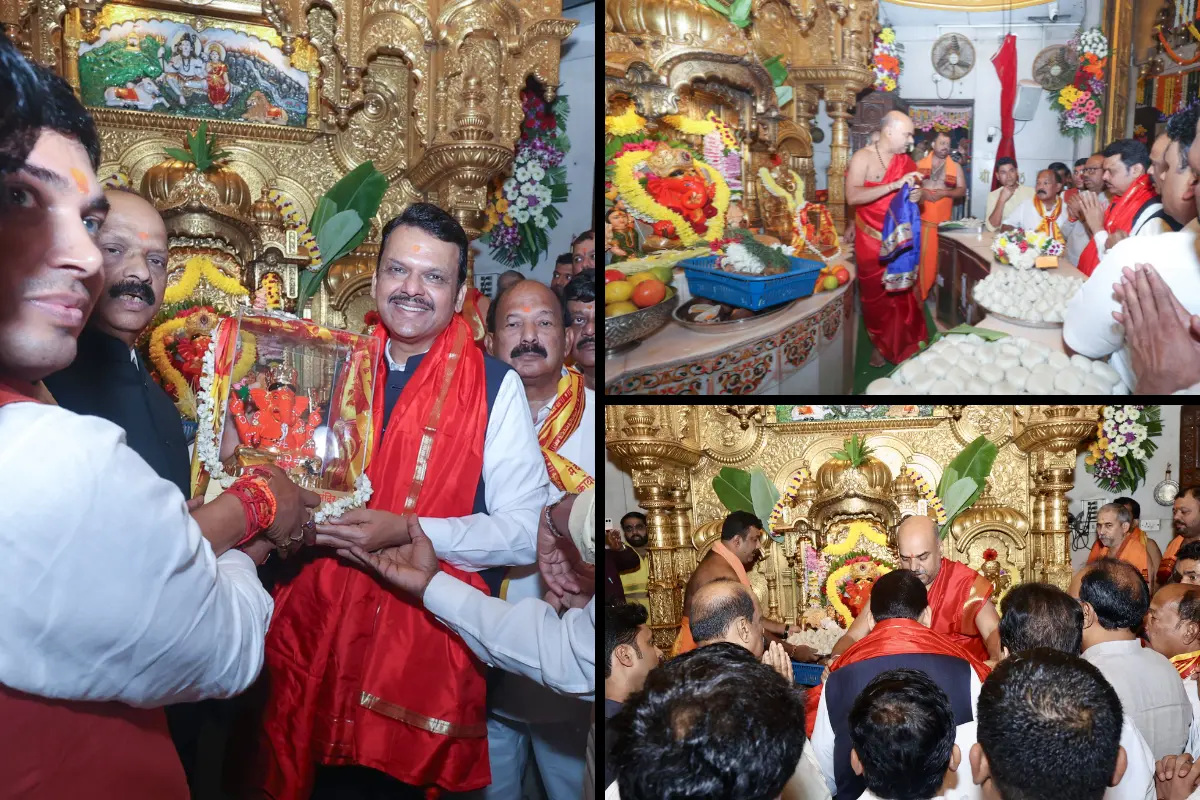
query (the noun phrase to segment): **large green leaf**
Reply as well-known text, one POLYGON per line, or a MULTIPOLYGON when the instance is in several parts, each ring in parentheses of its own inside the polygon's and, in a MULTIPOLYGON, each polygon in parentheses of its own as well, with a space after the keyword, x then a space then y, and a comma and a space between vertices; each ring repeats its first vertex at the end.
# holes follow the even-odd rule
POLYGON ((723 468, 713 479, 713 488, 720 501, 729 512, 740 511, 753 512, 753 503, 751 495, 751 477, 748 472, 734 468, 723 468))
POLYGON ((947 514, 947 526, 959 512, 969 506, 972 495, 977 491, 977 482, 971 478, 961 478, 952 484, 941 498, 947 514))
MULTIPOLYGON (((369 200, 378 186, 376 176, 383 181, 383 189, 386 190, 386 178, 374 168, 373 161, 366 161, 356 167, 335 183, 324 195, 340 211, 353 208, 365 219, 371 219, 378 209, 379 200, 375 201, 374 206, 366 214, 361 210, 369 207, 369 200)), ((378 197, 382 198, 382 190, 378 197)))
POLYGON ((750 475, 750 486, 753 512, 761 521, 765 531, 770 534, 770 518, 775 505, 778 501, 780 494, 774 484, 761 469, 755 468, 750 475))
MULTIPOLYGON (((982 488, 995 460, 998 455, 998 449, 996 445, 985 437, 979 436, 965 447, 947 466, 955 471, 955 475, 976 480, 979 485, 978 491, 971 497, 970 502, 974 502, 982 488)), ((944 476, 942 484, 949 485, 946 481, 944 476)))
POLYGON ((326 222, 341 210, 337 208, 336 204, 329 200, 328 196, 322 196, 318 201, 317 205, 310 224, 310 228, 314 235, 324 226, 326 222))
POLYGON ((332 265, 340 255, 344 254, 346 246, 365 224, 356 212, 352 210, 343 210, 331 217, 319 230, 314 232, 320 252, 323 267, 332 265))

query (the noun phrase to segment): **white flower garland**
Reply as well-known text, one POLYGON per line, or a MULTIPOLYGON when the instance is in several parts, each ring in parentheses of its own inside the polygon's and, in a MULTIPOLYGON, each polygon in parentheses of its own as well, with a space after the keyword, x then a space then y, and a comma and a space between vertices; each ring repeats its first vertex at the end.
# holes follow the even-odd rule
MULTIPOLYGON (((218 337, 215 331, 203 360, 203 372, 200 382, 197 407, 198 428, 196 435, 196 450, 204 469, 226 489, 237 479, 226 471, 220 459, 215 426, 215 400, 212 389, 215 378, 215 362, 218 337)), ((313 522, 320 523, 339 516, 352 509, 364 507, 372 495, 373 489, 368 476, 364 473, 356 477, 354 494, 321 504, 313 514, 313 522)))

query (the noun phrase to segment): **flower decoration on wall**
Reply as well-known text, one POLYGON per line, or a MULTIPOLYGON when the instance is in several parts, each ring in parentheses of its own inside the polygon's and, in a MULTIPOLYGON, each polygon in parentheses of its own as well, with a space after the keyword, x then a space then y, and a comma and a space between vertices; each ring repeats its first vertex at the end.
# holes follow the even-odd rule
POLYGON ((1049 93, 1052 108, 1059 114, 1060 129, 1063 134, 1075 138, 1092 135, 1102 115, 1105 84, 1105 72, 1108 61, 1108 41, 1098 27, 1085 31, 1080 31, 1066 44, 1077 53, 1079 65, 1073 83, 1056 92, 1049 93))
MULTIPOLYGON (((567 99, 561 95, 552 103, 548 103, 535 91, 521 90, 524 119, 515 152, 512 175, 494 185, 486 211, 487 219, 481 241, 490 245, 493 257, 510 268, 536 264, 550 246, 546 231, 555 228, 562 214, 554 204, 567 201, 568 189, 563 161, 571 146, 566 134, 567 99)), ((633 118, 623 119, 617 126, 623 130, 645 124, 634 112, 633 118)))
POLYGON ((874 88, 879 91, 896 91, 903 63, 900 57, 900 47, 896 42, 895 30, 889 27, 884 29, 875 37, 872 65, 875 76, 874 88))
POLYGON ((1094 476, 1097 485, 1109 492, 1133 493, 1145 479, 1147 463, 1158 447, 1154 441, 1162 432, 1160 406, 1122 405, 1104 407, 1096 438, 1085 457, 1085 470, 1094 476))

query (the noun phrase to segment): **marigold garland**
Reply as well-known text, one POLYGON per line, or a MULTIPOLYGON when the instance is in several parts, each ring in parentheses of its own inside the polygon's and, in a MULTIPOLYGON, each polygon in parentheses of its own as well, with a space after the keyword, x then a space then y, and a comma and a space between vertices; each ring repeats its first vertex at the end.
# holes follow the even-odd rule
POLYGON ((605 133, 616 136, 624 136, 631 135, 645 129, 646 119, 638 115, 634 107, 631 103, 620 116, 605 116, 605 133))
POLYGON ((660 204, 651 197, 634 174, 634 170, 652 154, 645 150, 635 150, 622 153, 615 159, 614 185, 630 207, 655 219, 669 221, 674 225, 677 234, 684 245, 690 247, 702 242, 711 242, 720 238, 724 231, 725 213, 728 209, 731 195, 728 185, 721 174, 714 168, 699 159, 694 159, 693 164, 705 172, 716 188, 713 204, 718 211, 718 215, 708 221, 706 232, 702 236, 695 233, 688 222, 676 212, 660 204))
POLYGON ((859 542, 860 538, 865 538, 872 542, 885 548, 889 546, 886 533, 880 531, 869 523, 863 522, 855 522, 850 524, 850 533, 843 542, 826 546, 822 552, 825 556, 838 556, 850 553, 859 542))
POLYGON ((181 414, 191 419, 196 418, 196 409, 193 393, 184 376, 174 367, 166 350, 165 340, 168 334, 178 331, 186 327, 187 322, 185 318, 169 319, 156 327, 151 335, 148 350, 152 362, 161 377, 169 382, 176 391, 176 396, 181 414))
POLYGON ((268 190, 268 197, 277 207, 286 222, 297 230, 299 244, 307 249, 313 266, 319 267, 321 263, 320 252, 314 235, 294 201, 287 197, 278 189, 268 190))
MULTIPOLYGON (((854 617, 850 609, 842 602, 837 589, 838 582, 854 569, 854 563, 845 563, 829 574, 825 584, 826 597, 831 605, 847 626, 853 622, 854 617)), ((871 559, 878 570, 880 576, 891 572, 892 568, 871 559)))
POLYGON ((1200 62, 1200 52, 1193 58, 1189 59, 1185 59, 1178 55, 1171 47, 1163 35, 1161 29, 1156 29, 1157 36, 1169 56, 1175 63, 1186 66, 1200 62))
POLYGON ((224 274, 209 258, 202 256, 194 256, 186 262, 180 279, 173 285, 168 287, 164 293, 164 304, 180 302, 190 297, 197 287, 202 276, 216 289, 232 296, 246 296, 250 293, 239 281, 224 274))

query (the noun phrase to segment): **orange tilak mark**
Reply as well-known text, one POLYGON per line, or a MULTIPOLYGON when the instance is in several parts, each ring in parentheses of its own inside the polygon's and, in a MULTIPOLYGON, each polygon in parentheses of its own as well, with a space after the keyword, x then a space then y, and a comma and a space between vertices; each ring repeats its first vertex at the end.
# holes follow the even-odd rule
POLYGON ((137 237, 141 240, 146 240, 149 238, 149 234, 143 231, 137 232, 137 237))
POLYGON ((412 247, 412 252, 416 253, 421 251, 421 247, 419 244, 414 244, 412 247))
POLYGON ((520 309, 525 313, 530 313, 532 309, 528 306, 524 306, 520 309))
POLYGON ((80 193, 87 193, 89 189, 89 183, 87 175, 81 170, 77 168, 71 168, 70 173, 80 193))

